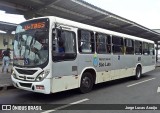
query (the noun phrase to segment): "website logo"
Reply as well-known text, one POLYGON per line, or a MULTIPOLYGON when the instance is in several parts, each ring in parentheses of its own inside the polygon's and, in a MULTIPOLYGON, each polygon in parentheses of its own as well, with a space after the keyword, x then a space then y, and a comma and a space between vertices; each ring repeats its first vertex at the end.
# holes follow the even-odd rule
POLYGON ((2 110, 11 110, 11 105, 2 105, 2 110))

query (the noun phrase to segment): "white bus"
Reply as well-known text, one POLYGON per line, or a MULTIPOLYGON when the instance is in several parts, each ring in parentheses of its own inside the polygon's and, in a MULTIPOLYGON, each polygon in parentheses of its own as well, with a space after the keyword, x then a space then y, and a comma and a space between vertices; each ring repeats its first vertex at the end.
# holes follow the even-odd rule
POLYGON ((141 74, 148 72, 155 69, 155 59, 154 42, 152 41, 137 37, 115 32, 88 25, 57 17, 50 16, 48 17, 35 18, 22 23, 17 26, 14 43, 13 72, 11 77, 15 87, 26 90, 36 92, 47 94, 68 90, 76 88, 79 88, 82 93, 86 93, 92 90, 94 84, 100 83, 117 79, 133 76, 137 79, 141 78, 141 74))

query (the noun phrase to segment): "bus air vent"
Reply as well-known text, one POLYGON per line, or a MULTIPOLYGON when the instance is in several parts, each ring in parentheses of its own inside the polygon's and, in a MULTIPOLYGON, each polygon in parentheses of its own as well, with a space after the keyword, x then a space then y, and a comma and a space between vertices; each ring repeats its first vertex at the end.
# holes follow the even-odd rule
POLYGON ((32 84, 30 83, 19 83, 22 87, 26 87, 31 88, 32 84))
POLYGON ((37 73, 37 70, 26 70, 20 69, 16 69, 17 72, 21 74, 29 75, 33 75, 36 71, 37 73))

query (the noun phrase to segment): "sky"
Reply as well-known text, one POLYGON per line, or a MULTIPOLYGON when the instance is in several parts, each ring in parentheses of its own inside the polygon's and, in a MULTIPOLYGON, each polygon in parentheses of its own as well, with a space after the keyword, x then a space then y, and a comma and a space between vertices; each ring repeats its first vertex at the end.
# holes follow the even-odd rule
POLYGON ((85 0, 85 1, 90 3, 103 9, 117 15, 132 21, 137 23, 148 28, 153 29, 160 29, 160 0, 85 0))
MULTIPOLYGON (((112 13, 122 17, 130 20, 148 28, 153 29, 160 29, 160 0, 84 0, 94 5, 112 13)), ((25 19, 23 15, 17 15, 19 16, 12 14, 7 14, 3 11, 0 11, 0 21, 2 21, 19 24, 20 23, 24 21, 25 21, 25 19)))

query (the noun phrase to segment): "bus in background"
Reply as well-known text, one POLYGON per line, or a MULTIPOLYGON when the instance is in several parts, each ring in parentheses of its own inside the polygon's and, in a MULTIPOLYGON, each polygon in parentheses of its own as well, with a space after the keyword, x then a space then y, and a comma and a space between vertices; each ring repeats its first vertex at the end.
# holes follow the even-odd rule
POLYGON ((44 17, 32 19, 22 23, 17 26, 14 43, 13 62, 13 72, 11 77, 15 87, 26 90, 36 92, 47 94, 59 92, 76 88, 79 88, 82 93, 86 93, 92 90, 94 84, 96 84, 104 82, 118 79, 133 76, 137 79, 141 78, 141 74, 148 72, 155 69, 155 61, 156 63, 155 55, 154 42, 149 40, 137 37, 115 32, 88 25, 57 17, 51 16, 47 17, 44 17))

